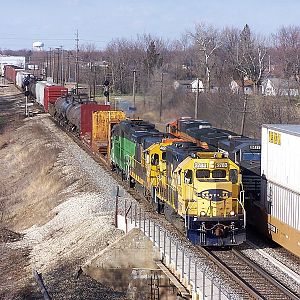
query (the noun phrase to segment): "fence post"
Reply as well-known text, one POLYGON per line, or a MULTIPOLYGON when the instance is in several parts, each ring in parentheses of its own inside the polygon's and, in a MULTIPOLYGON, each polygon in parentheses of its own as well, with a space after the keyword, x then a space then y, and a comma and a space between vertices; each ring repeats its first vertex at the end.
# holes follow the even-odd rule
POLYGON ((181 273, 182 277, 181 275, 183 281, 184 278, 184 264, 185 266, 184 259, 184 251, 185 253, 184 248, 182 248, 182 275, 181 273))
POLYGON ((134 219, 135 217, 134 223, 136 228, 137 222, 137 204, 135 204, 135 216, 134 219))
POLYGON ((190 284, 190 274, 191 262, 191 258, 189 254, 188 261, 188 284, 190 284))
POLYGON ((178 260, 178 242, 176 242, 176 246, 175 257, 175 269, 177 272, 178 260))
POLYGON ((153 244, 155 247, 155 221, 153 221, 153 244))
POLYGON ((205 300, 205 277, 206 267, 202 273, 203 275, 203 300, 205 300))
POLYGON ((214 282, 214 277, 212 277, 211 282, 211 300, 213 300, 213 291, 214 287, 213 280, 214 282))
POLYGON ((144 231, 143 229, 145 236, 146 234, 146 215, 145 217, 146 213, 144 211, 143 225, 144 231))
POLYGON ((132 223, 133 220, 133 210, 132 203, 131 201, 130 210, 130 215, 131 225, 133 222, 132 223))
POLYGON ((141 207, 139 207, 139 229, 141 229, 141 207))
POLYGON ((194 281, 194 292, 196 292, 197 286, 197 263, 195 260, 195 266, 194 281))
POLYGON ((161 248, 160 235, 160 231, 161 229, 159 225, 158 226, 158 243, 159 253, 161 248))
POLYGON ((151 230, 150 225, 151 223, 149 218, 148 221, 148 236, 150 240, 151 234, 151 230))
POLYGON ((165 257, 166 247, 166 231, 164 230, 163 246, 163 254, 165 257))
POLYGON ((172 250, 172 244, 170 234, 169 237, 169 263, 171 266, 171 257, 172 253, 171 248, 172 250))

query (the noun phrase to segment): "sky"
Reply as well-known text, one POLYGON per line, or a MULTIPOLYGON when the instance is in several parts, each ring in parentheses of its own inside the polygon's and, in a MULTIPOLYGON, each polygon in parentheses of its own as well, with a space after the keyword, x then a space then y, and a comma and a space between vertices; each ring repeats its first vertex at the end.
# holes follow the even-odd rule
POLYGON ((97 49, 104 49, 109 42, 116 38, 135 39, 138 35, 147 34, 172 41, 180 38, 186 31, 193 31, 195 25, 202 22, 220 29, 228 26, 242 29, 246 23, 254 33, 268 35, 277 31, 281 26, 300 25, 300 0, 253 0, 249 1, 237 0, 96 0, 32 0, 28 1, 20 0, 1 0, 0 5, 1 14, 0 39, 0 49, 31 49, 34 41, 43 41, 46 49, 62 46, 66 49, 74 49, 77 29, 79 34, 79 44, 94 44, 97 49))

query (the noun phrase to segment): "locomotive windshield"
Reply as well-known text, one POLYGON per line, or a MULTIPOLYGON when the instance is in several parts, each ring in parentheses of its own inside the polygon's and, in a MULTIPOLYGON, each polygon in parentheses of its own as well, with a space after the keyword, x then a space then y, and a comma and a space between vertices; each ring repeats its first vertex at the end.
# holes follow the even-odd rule
POLYGON ((212 172, 212 177, 215 178, 226 178, 226 170, 218 169, 214 170, 212 172))
POLYGON ((218 169, 212 171, 204 169, 204 170, 198 169, 200 170, 196 170, 196 178, 201 180, 202 179, 215 179, 226 178, 226 170, 218 169))
POLYGON ((210 178, 210 171, 208 170, 196 170, 196 176, 198 179, 209 178, 210 178))
POLYGON ((261 153, 255 152, 244 152, 242 155, 242 160, 247 161, 260 161, 261 159, 261 153))

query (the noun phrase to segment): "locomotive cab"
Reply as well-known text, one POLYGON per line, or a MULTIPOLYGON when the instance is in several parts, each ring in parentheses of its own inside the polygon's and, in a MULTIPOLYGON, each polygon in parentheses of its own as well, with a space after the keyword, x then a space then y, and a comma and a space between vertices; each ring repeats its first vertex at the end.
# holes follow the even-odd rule
POLYGON ((189 239, 195 244, 199 244, 207 246, 213 246, 234 245, 242 243, 245 239, 245 217, 243 205, 241 200, 243 193, 240 193, 241 176, 239 173, 239 167, 230 160, 220 153, 211 153, 198 153, 195 158, 191 157, 186 158, 175 170, 173 178, 173 185, 177 185, 178 197, 178 212, 185 220, 185 225, 189 239))

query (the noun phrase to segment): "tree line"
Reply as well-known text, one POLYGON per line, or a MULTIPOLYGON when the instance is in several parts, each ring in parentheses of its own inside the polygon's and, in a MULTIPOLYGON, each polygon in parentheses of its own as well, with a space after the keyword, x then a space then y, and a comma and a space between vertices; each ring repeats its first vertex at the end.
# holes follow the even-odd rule
POLYGON ((174 90, 173 84, 175 80, 186 80, 196 78, 200 78, 204 84, 204 92, 199 97, 199 117, 208 118, 219 126, 237 131, 243 115, 254 124, 245 127, 245 132, 251 135, 260 134, 254 127, 259 128, 262 122, 299 122, 298 101, 280 97, 267 99, 259 97, 259 90, 263 79, 271 75, 294 81, 300 88, 300 26, 282 26, 276 33, 264 36, 253 33, 247 23, 242 29, 231 27, 220 29, 200 22, 193 30, 185 32, 178 40, 171 41, 148 34, 139 35, 134 39, 112 39, 103 50, 99 50, 92 44, 81 45, 78 50, 64 51, 59 49, 37 53, 25 50, 17 52, 3 50, 1 54, 25 54, 33 61, 38 60, 46 70, 44 76, 54 76, 56 81, 66 81, 71 78, 95 87, 100 86, 105 79, 110 80, 110 92, 115 95, 131 95, 133 91, 133 78, 135 73, 135 92, 147 99, 142 105, 157 111, 158 100, 163 94, 163 115, 170 118, 174 115, 194 115, 194 94, 174 90), (228 85, 233 79, 239 81, 243 87, 245 80, 252 80, 254 93, 246 104, 244 94, 233 94, 228 85), (272 103, 266 108, 262 101, 272 103), (80 66, 76 75, 76 65, 80 66), (218 87, 217 92, 213 87, 218 87), (254 121, 251 115, 255 116, 254 121))

